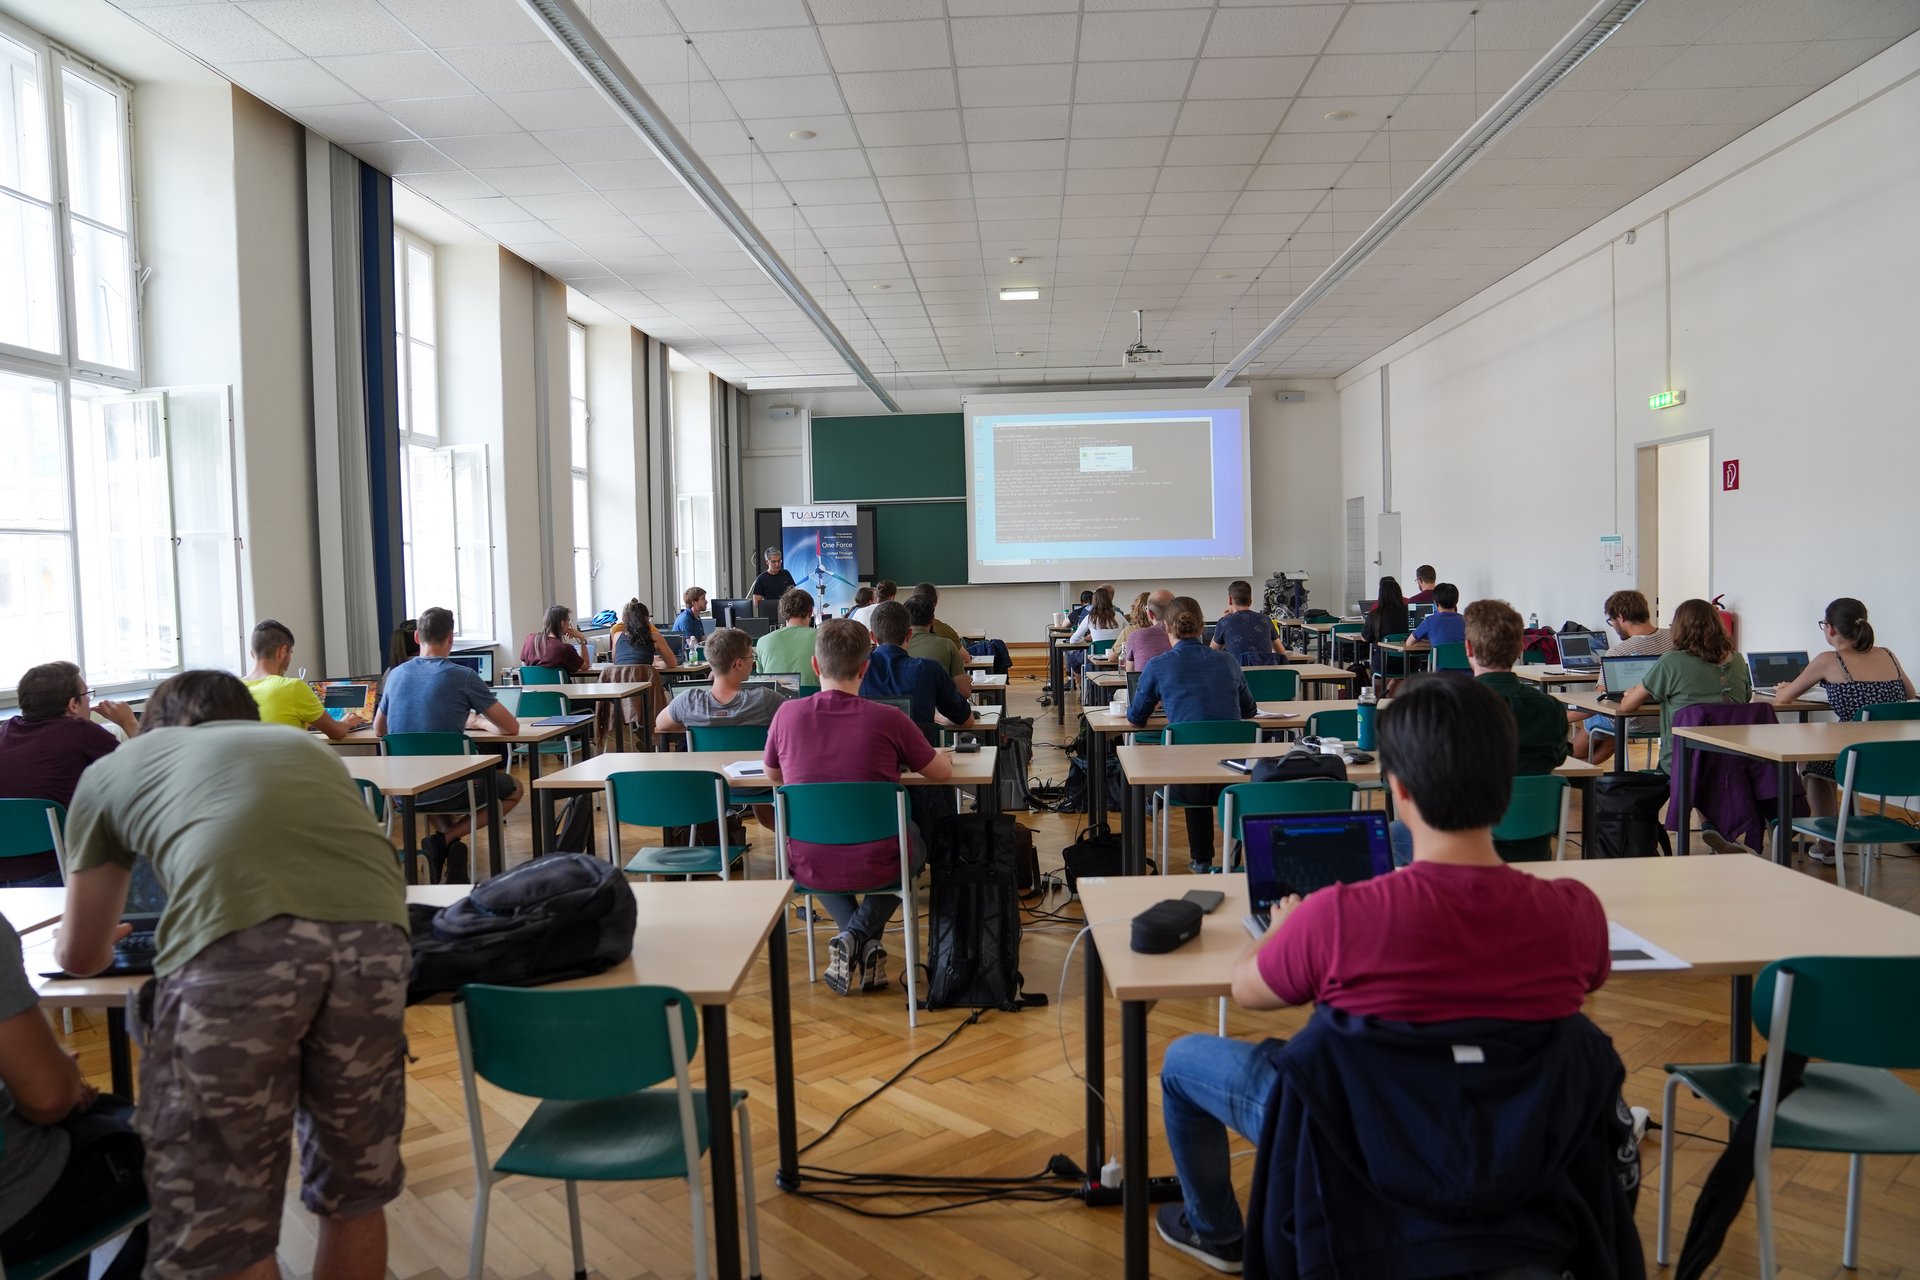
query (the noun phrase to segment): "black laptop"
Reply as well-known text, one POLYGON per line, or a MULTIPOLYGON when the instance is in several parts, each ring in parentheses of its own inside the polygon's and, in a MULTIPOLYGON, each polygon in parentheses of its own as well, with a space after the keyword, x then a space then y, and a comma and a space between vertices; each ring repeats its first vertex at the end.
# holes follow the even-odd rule
POLYGON ((1802 675, 1810 663, 1809 651, 1757 651, 1748 655, 1752 682, 1755 692, 1771 696, 1780 686, 1788 684, 1802 675))
POLYGON ((1382 812, 1336 812, 1246 818, 1242 821, 1251 913, 1244 923, 1255 938, 1263 936, 1271 926, 1271 906, 1293 893, 1303 896, 1331 884, 1359 882, 1394 870, 1387 820, 1382 812))
POLYGON ((167 893, 156 877, 149 861, 144 857, 138 857, 134 865, 122 922, 132 926, 133 933, 115 943, 113 964, 104 972, 115 975, 143 975, 152 973, 156 951, 155 933, 167 901, 167 893))
POLYGON ((1606 656, 1601 659, 1602 671, 1607 691, 1599 696, 1605 702, 1619 702, 1625 693, 1643 682, 1646 675, 1658 660, 1658 655, 1641 655, 1637 656, 1606 656))

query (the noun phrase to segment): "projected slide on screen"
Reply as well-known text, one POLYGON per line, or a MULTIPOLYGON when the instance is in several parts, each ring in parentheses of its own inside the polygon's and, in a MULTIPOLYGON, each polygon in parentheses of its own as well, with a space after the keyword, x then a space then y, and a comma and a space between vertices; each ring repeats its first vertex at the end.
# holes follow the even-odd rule
POLYGON ((1066 395, 1013 401, 968 399, 970 581, 979 582, 1045 581, 1092 575, 1220 576, 1250 572, 1246 397, 1199 397, 1178 403, 1145 395, 1117 401, 1108 395, 1095 405, 1066 395))

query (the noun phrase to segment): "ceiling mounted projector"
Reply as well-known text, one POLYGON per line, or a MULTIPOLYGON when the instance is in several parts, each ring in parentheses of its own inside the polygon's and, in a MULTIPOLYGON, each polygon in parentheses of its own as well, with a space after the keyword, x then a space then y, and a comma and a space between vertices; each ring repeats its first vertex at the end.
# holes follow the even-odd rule
POLYGON ((1144 341, 1143 322, 1143 311, 1136 309, 1136 342, 1127 348, 1123 354, 1122 367, 1128 369, 1159 366, 1162 362, 1162 351, 1147 347, 1144 341))

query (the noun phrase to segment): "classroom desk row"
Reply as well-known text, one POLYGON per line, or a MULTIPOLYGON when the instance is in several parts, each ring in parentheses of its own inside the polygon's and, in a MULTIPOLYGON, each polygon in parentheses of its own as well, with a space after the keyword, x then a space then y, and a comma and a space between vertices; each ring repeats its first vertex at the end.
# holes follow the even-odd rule
MULTIPOLYGON (((1661 709, 1658 703, 1648 703, 1632 712, 1624 711, 1618 701, 1604 701, 1596 690, 1569 691, 1563 690, 1552 695, 1569 709, 1611 718, 1616 745, 1613 769, 1617 774, 1626 772, 1628 728, 1631 719, 1658 718, 1661 709)), ((1803 724, 1811 713, 1831 710, 1825 701, 1800 700, 1777 708, 1781 713, 1797 715, 1803 724)), ((1751 701, 1757 705, 1774 705, 1770 697, 1754 695, 1751 701)))
MULTIPOLYGON (((1579 879, 1599 896, 1608 917, 1689 964, 1693 973, 1731 978, 1731 1051, 1735 1061, 1751 1060, 1750 1008, 1752 976, 1772 962, 1797 955, 1902 955, 1920 952, 1920 917, 1750 857, 1718 856, 1514 864, 1520 870, 1540 877, 1579 879)), ((1203 919, 1201 936, 1170 954, 1135 953, 1130 946, 1130 921, 1143 909, 1179 894, 1153 877, 1084 878, 1078 883, 1082 906, 1093 931, 1085 978, 1086 1169, 1104 1165, 1105 1001, 1109 994, 1120 1004, 1122 1085, 1119 1114, 1122 1147, 1125 1269, 1128 1280, 1143 1280, 1150 1274, 1147 1015, 1157 1000, 1214 998, 1230 994, 1232 969, 1250 941, 1242 923, 1250 908, 1245 875, 1222 875, 1206 882, 1227 895, 1221 906, 1203 919)), ((1610 981, 1633 982, 1642 975, 1618 971, 1610 981)))

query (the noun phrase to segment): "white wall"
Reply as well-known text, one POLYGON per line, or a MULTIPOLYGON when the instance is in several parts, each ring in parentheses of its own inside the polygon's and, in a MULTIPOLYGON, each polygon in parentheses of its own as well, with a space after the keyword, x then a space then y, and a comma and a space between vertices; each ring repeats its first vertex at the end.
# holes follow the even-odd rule
MULTIPOLYGON (((1325 600, 1338 564, 1340 496, 1330 485, 1340 468, 1338 406, 1331 382, 1308 379, 1253 383, 1250 428, 1253 504, 1254 588, 1275 571, 1305 569, 1311 576, 1315 603, 1325 600), (1306 390, 1304 403, 1276 403, 1272 392, 1283 387, 1306 390)), ((808 499, 803 453, 804 427, 808 415, 871 415, 882 409, 865 390, 758 392, 749 397, 749 413, 742 453, 744 506, 741 546, 752 545, 752 510, 808 499), (773 420, 766 413, 772 405, 795 405, 808 412, 792 419, 773 420)), ((979 629, 1009 641, 1040 641, 1051 614, 1098 580, 953 588, 942 590, 940 616, 962 629, 979 629)), ((1114 581, 1123 605, 1139 591, 1165 586, 1198 599, 1210 611, 1223 602, 1227 578, 1158 582, 1114 581)), ((960 411, 959 391, 904 391, 895 396, 907 413, 960 411)))
POLYGON ((1431 561, 1469 596, 1500 595, 1556 624, 1565 617, 1596 623, 1606 592, 1638 581, 1636 449, 1693 432, 1710 432, 1712 461, 1741 460, 1741 490, 1712 493, 1712 586, 1741 617, 1742 647, 1803 647, 1818 643, 1807 622, 1836 594, 1865 598, 1883 636, 1920 653, 1920 613, 1912 562, 1920 514, 1910 496, 1920 456, 1920 163, 1920 37, 1910 38, 1340 378, 1343 485, 1379 510, 1379 368, 1390 368, 1392 483, 1408 562, 1431 561), (1623 574, 1601 572, 1597 536, 1617 532, 1627 537, 1632 562, 1623 574), (1664 412, 1647 409, 1648 395, 1684 388, 1688 403, 1664 412))
POLYGON ((588 323, 587 332, 588 397, 592 426, 590 433, 590 469, 592 538, 596 562, 595 605, 619 608, 637 593, 650 559, 649 522, 644 518, 648 491, 648 457, 641 436, 641 387, 644 376, 640 334, 625 323, 588 323))

